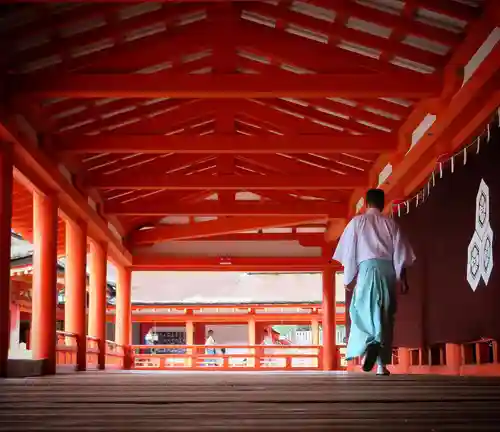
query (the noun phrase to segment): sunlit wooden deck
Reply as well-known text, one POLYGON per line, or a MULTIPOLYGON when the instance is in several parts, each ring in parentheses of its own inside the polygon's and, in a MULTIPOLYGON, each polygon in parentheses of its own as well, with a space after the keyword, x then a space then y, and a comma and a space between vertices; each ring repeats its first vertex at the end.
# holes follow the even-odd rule
POLYGON ((89 373, 29 379, 13 379, 0 381, 0 431, 126 431, 247 430, 285 430, 289 431, 330 430, 398 431, 497 430, 500 418, 500 379, 454 378, 427 376, 402 376, 378 377, 358 374, 296 373, 233 373, 175 372, 153 373, 89 373))

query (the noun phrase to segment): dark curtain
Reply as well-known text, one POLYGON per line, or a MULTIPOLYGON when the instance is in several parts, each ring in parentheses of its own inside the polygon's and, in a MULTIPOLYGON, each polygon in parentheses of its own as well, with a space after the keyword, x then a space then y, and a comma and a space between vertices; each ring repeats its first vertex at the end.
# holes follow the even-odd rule
POLYGON ((478 154, 475 145, 469 148, 465 166, 463 154, 455 157, 454 172, 451 171, 449 162, 442 179, 436 177, 436 183, 426 200, 416 208, 413 201, 408 214, 405 209, 397 220, 413 246, 417 257, 417 264, 409 270, 410 294, 400 297, 396 323, 395 346, 413 347, 444 342, 462 343, 483 338, 500 339, 500 219, 500 133, 494 126, 491 132, 491 139, 487 144, 484 138, 478 154), (480 185, 483 179, 489 190, 489 220, 493 234, 493 265, 487 285, 482 278, 474 291, 467 279, 469 247, 476 226, 476 202, 480 185))

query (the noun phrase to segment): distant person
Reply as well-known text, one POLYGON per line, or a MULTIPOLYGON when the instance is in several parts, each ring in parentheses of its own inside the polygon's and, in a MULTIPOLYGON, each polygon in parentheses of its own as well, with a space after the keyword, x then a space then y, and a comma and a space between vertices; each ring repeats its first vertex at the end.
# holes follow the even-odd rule
POLYGON ((389 375, 386 365, 391 363, 394 320, 396 309, 396 286, 399 281, 404 292, 408 290, 405 269, 414 263, 415 256, 411 247, 404 238, 397 223, 392 219, 382 215, 385 203, 384 191, 377 189, 370 189, 366 195, 366 212, 353 218, 346 227, 338 243, 333 259, 342 263, 344 270, 344 285, 349 291, 355 283, 350 309, 351 327, 347 345, 346 360, 364 356, 362 368, 365 372, 371 371, 377 362, 377 375, 389 375))
MULTIPOLYGON (((214 338, 214 334, 213 330, 208 330, 207 335, 207 337, 205 343, 205 354, 208 355, 216 355, 216 349, 215 347, 216 343, 214 338)), ((214 364, 216 363, 216 359, 207 359, 206 363, 209 364, 214 364)))

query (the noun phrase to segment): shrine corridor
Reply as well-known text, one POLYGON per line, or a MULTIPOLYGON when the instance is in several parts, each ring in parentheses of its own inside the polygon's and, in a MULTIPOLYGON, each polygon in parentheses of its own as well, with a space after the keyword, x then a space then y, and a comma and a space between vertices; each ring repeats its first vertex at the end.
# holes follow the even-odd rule
POLYGON ((155 373, 133 372, 112 372, 98 373, 88 372, 29 379, 11 379, 0 381, 0 431, 112 431, 121 432, 145 430, 149 431, 224 430, 285 430, 289 431, 330 430, 396 431, 497 430, 500 419, 500 379, 426 376, 403 376, 379 377, 359 374, 325 373, 233 373, 173 372, 155 373))

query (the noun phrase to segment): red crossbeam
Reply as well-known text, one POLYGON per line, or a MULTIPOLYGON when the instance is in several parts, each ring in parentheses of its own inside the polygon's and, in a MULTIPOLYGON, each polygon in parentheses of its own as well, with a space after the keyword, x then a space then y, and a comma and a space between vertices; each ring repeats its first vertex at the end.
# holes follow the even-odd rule
POLYGON ((71 153, 117 153, 121 154, 132 153, 149 153, 153 154, 178 153, 208 153, 212 154, 227 153, 321 153, 325 154, 334 153, 378 153, 395 151, 398 140, 396 134, 380 133, 375 132, 371 134, 356 136, 341 134, 322 134, 308 135, 302 134, 281 136, 275 135, 246 136, 235 134, 223 134, 199 136, 182 136, 103 134, 94 136, 82 135, 71 135, 62 138, 57 142, 56 150, 71 153))
POLYGON ((319 75, 285 75, 281 73, 266 76, 237 74, 221 74, 193 75, 169 74, 167 78, 161 73, 148 75, 126 74, 63 74, 52 80, 41 82, 22 76, 11 77, 8 81, 7 87, 19 93, 39 97, 113 98, 117 97, 128 98, 268 98, 282 97, 303 98, 338 97, 354 98, 387 97, 412 98, 424 98, 440 96, 443 86, 443 80, 441 74, 421 75, 417 86, 413 80, 402 80, 397 73, 345 75, 339 74, 319 75))

